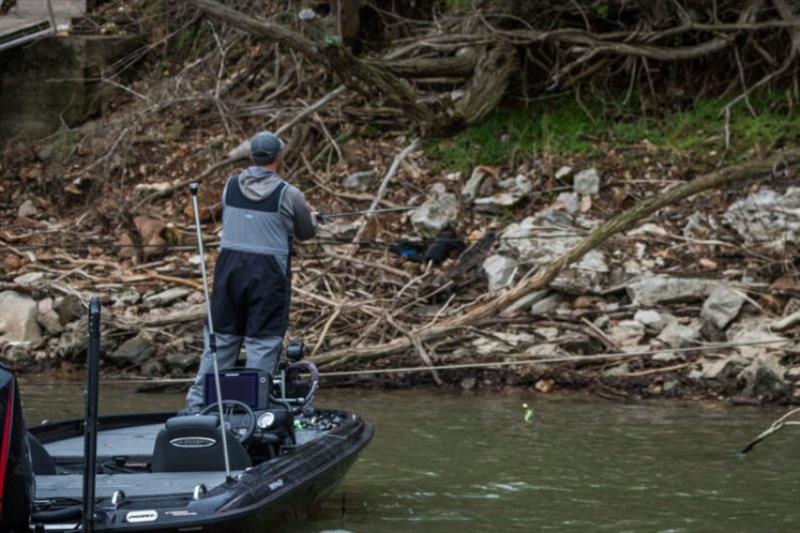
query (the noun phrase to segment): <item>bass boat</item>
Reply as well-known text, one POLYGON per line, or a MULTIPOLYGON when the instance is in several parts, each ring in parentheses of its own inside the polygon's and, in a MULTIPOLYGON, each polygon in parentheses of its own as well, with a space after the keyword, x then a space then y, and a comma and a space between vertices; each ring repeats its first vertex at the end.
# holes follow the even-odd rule
POLYGON ((26 430, 17 382, 11 370, 0 364, 0 531, 7 532, 189 532, 268 532, 286 521, 300 519, 334 491, 374 433, 372 425, 353 413, 315 408, 312 403, 318 388, 318 376, 314 365, 303 360, 302 343, 291 343, 275 376, 258 369, 234 368, 206 376, 205 407, 199 414, 176 416, 175 412, 97 417, 100 330, 100 304, 95 298, 90 305, 86 419, 44 424, 26 430))

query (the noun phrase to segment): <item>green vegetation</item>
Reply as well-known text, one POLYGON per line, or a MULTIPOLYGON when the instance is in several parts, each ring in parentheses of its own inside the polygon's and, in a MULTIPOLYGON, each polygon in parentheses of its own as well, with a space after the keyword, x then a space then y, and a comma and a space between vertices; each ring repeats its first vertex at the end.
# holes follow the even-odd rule
POLYGON ((752 149, 763 151, 800 140, 800 109, 789 109, 783 92, 766 92, 750 99, 755 115, 751 113, 743 101, 730 112, 730 150, 725 154, 725 120, 723 110, 726 101, 703 99, 682 108, 650 115, 641 114, 639 103, 623 104, 622 100, 602 103, 598 101, 579 103, 571 97, 548 100, 525 109, 511 110, 496 110, 482 122, 452 137, 429 140, 425 148, 440 169, 467 171, 476 164, 500 165, 509 163, 522 156, 534 155, 540 152, 555 152, 563 154, 594 154, 604 142, 618 144, 635 144, 646 140, 659 148, 693 157, 703 158, 712 153, 733 160, 743 157, 752 149))

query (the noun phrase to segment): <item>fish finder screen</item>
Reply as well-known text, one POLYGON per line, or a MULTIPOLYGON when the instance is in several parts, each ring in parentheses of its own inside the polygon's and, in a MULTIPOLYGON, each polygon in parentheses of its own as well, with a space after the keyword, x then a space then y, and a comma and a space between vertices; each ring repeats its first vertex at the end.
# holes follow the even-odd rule
MULTIPOLYGON (((223 398, 224 399, 238 400, 253 409, 259 409, 259 375, 255 372, 239 372, 235 373, 220 373, 220 386, 223 398)), ((206 406, 213 404, 217 401, 216 391, 213 374, 207 374, 205 382, 205 402, 206 406)))

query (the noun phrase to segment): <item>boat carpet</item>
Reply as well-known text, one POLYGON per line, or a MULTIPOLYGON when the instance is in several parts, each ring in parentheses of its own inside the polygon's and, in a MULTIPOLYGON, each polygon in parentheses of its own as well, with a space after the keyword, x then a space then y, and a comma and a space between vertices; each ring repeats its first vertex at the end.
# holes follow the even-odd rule
MULTIPOLYGON (((225 478, 225 471, 213 472, 186 472, 170 473, 100 474, 96 475, 96 497, 109 497, 117 490, 121 490, 128 496, 151 496, 172 495, 182 493, 192 493, 195 486, 201 483, 210 489, 224 482, 225 478)), ((81 499, 83 489, 83 474, 66 474, 64 475, 36 475, 36 499, 63 498, 70 498, 81 499)), ((242 471, 233 471, 234 476, 242 471)))
MULTIPOLYGON (((128 456, 152 456, 157 433, 163 428, 165 424, 151 424, 146 425, 123 428, 98 432, 97 443, 97 457, 128 456)), ((84 454, 84 437, 82 436, 57 441, 43 445, 49 454, 56 459, 82 459, 84 454)))
MULTIPOLYGON (((109 458, 115 456, 137 457, 152 456, 155 441, 158 433, 164 426, 163 424, 151 424, 103 431, 98 432, 97 449, 97 455, 101 458, 109 458)), ((84 453, 84 437, 82 436, 57 441, 43 445, 49 454, 56 459, 63 459, 82 460, 84 453)), ((301 445, 319 437, 323 433, 316 430, 297 429, 296 434, 296 443, 301 445)))

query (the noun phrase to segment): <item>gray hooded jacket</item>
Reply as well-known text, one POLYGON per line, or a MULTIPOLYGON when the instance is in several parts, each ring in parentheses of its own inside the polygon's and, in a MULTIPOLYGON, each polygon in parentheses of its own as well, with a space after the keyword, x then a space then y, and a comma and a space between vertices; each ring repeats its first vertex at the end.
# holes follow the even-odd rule
MULTIPOLYGON (((287 183, 280 207, 280 212, 288 235, 293 235, 297 240, 302 241, 313 238, 317 232, 317 222, 312 214, 303 194, 297 187, 287 183)), ((268 198, 280 184, 284 180, 276 173, 262 167, 253 166, 248 168, 239 174, 237 178, 240 189, 245 197, 253 201, 259 201, 268 198)), ((223 206, 226 200, 223 196, 223 206)))

